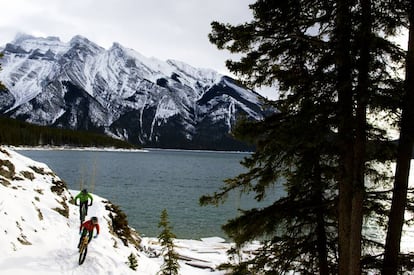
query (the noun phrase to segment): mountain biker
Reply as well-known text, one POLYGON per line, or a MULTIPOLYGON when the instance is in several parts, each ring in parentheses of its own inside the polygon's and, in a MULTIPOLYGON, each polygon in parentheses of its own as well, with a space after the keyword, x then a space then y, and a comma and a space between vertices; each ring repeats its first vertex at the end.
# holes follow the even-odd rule
POLYGON ((94 228, 96 228, 96 234, 93 238, 97 238, 99 234, 100 228, 99 226, 97 217, 93 217, 89 220, 84 222, 80 227, 79 232, 81 235, 79 242, 78 247, 79 248, 83 237, 87 234, 89 235, 88 238, 88 244, 92 239, 93 233, 94 228))
POLYGON ((77 199, 79 199, 80 205, 79 209, 80 215, 81 216, 82 216, 82 212, 81 214, 83 204, 85 207, 85 216, 87 216, 88 210, 88 206, 91 206, 93 202, 93 198, 91 194, 89 193, 88 193, 87 189, 83 189, 79 194, 75 196, 75 205, 79 205, 77 203, 77 199), (88 199, 90 199, 90 203, 88 205, 88 199))

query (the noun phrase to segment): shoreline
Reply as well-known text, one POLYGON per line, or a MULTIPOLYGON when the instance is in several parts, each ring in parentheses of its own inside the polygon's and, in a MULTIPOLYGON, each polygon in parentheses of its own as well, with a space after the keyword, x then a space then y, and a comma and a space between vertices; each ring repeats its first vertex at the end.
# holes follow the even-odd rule
POLYGON ((20 151, 24 150, 43 151, 41 150, 48 151, 93 151, 100 152, 98 151, 107 152, 140 152, 145 153, 150 151, 146 149, 129 149, 110 147, 82 147, 60 146, 16 146, 2 145, 6 148, 13 150, 20 151))
POLYGON ((208 153, 217 153, 240 154, 251 154, 254 152, 242 151, 233 151, 211 150, 189 149, 182 149, 160 148, 153 148, 151 147, 139 149, 129 149, 110 147, 83 147, 61 146, 23 146, 1 145, 6 148, 18 151, 25 150, 29 151, 30 150, 37 151, 35 150, 42 151, 40 150, 49 151, 91 151, 114 152, 144 152, 146 153, 152 151, 160 151, 183 152, 187 152, 208 153))

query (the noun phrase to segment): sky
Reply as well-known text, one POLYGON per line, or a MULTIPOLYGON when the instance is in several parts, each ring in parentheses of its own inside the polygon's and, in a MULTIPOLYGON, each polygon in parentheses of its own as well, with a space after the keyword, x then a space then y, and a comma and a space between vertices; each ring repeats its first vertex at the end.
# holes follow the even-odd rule
MULTIPOLYGON (((252 19, 252 13, 248 6, 255 0, 106 0, 13 0, 1 4, 0 30, 0 47, 12 41, 18 32, 42 37, 58 36, 62 41, 67 42, 75 35, 81 35, 107 49, 116 41, 125 47, 133 49, 145 56, 152 57, 162 60, 173 59, 182 61, 198 68, 210 68, 227 75, 231 75, 225 66, 225 60, 238 57, 219 49, 208 41, 208 34, 211 30, 210 22, 215 21, 234 24, 246 22, 252 19)), ((271 99, 274 95, 266 88, 261 93, 271 99)))

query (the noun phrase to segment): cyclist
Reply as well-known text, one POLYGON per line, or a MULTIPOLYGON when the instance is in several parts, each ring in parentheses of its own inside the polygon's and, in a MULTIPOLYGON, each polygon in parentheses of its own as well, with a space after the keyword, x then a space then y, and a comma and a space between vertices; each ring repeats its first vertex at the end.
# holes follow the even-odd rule
POLYGON ((92 239, 93 233, 94 228, 96 228, 96 234, 93 238, 97 238, 99 234, 100 228, 99 226, 97 217, 92 217, 90 220, 86 221, 82 224, 81 224, 79 232, 81 235, 79 242, 78 247, 79 248, 83 237, 87 234, 89 235, 88 238, 88 244, 92 239))
POLYGON ((75 196, 75 205, 79 205, 77 203, 77 199, 79 199, 80 205, 79 209, 80 215, 82 218, 82 213, 81 213, 83 204, 85 207, 85 216, 87 216, 88 210, 88 206, 91 206, 93 202, 93 198, 91 194, 89 193, 88 193, 87 189, 83 189, 79 194, 75 196), (88 201, 90 198, 90 202, 88 205, 88 201))

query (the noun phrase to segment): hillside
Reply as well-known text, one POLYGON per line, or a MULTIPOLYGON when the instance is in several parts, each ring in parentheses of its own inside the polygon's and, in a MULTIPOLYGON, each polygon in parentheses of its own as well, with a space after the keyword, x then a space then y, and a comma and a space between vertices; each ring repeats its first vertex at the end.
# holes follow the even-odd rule
POLYGON ((135 245, 130 242, 125 246, 119 237, 111 234, 112 222, 110 216, 111 212, 105 209, 109 202, 96 196, 96 203, 91 209, 99 219, 102 228, 100 236, 90 247, 89 264, 77 268, 77 255, 76 246, 79 238, 78 231, 79 221, 77 217, 78 209, 71 203, 72 195, 66 188, 65 184, 45 165, 26 158, 12 151, 0 148, 0 213, 2 221, 0 225, 0 244, 2 248, 0 253, 2 261, 0 268, 2 274, 72 274, 75 267, 80 273, 92 272, 92 274, 128 274, 130 270, 124 263, 130 253, 138 253, 139 236, 135 233, 134 238, 135 245), (46 267, 48 272, 44 273, 46 267))

